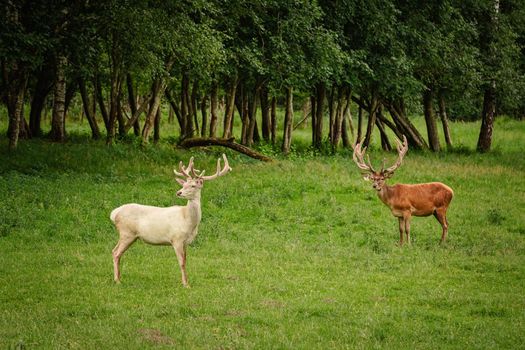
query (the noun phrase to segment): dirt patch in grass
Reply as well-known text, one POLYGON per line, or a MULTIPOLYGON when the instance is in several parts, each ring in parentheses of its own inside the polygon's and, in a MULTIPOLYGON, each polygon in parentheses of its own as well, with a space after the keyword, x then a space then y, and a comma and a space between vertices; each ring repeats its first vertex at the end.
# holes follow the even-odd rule
POLYGON ((163 334, 160 330, 156 329, 151 329, 143 328, 138 330, 138 332, 143 338, 144 339, 154 344, 163 345, 175 345, 175 341, 170 337, 163 334))

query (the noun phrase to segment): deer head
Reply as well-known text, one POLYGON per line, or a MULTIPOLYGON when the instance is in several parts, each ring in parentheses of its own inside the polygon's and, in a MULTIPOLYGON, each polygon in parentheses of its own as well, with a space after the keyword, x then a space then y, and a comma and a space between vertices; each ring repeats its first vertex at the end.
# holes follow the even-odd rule
POLYGON ((217 162, 217 172, 213 175, 205 176, 205 170, 200 171, 194 168, 194 158, 191 157, 187 167, 183 166, 182 160, 179 164, 179 171, 174 169, 174 174, 179 177, 175 180, 183 187, 176 193, 178 197, 190 200, 200 197, 200 191, 203 187, 204 181, 208 181, 216 179, 216 178, 224 175, 228 172, 232 170, 224 153, 223 155, 224 165, 221 171, 220 157, 217 162))
POLYGON ((408 149, 408 143, 406 138, 403 134, 403 144, 396 138, 398 157, 395 163, 385 170, 385 160, 383 160, 383 164, 380 171, 376 171, 372 166, 368 154, 367 157, 367 164, 364 160, 364 155, 366 151, 366 147, 362 148, 362 143, 358 143, 354 146, 353 159, 363 174, 365 180, 373 182, 373 188, 380 192, 384 185, 386 179, 390 178, 401 164, 404 157, 408 149))

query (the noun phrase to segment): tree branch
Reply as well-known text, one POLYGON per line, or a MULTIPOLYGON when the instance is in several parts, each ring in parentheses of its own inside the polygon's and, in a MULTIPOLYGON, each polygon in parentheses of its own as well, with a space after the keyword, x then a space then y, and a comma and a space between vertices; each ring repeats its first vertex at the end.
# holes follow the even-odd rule
POLYGON ((271 162, 273 159, 257 152, 243 145, 234 142, 234 137, 228 139, 210 138, 191 138, 183 140, 179 145, 184 148, 200 147, 207 146, 221 146, 229 148, 246 155, 252 158, 267 162, 271 162))

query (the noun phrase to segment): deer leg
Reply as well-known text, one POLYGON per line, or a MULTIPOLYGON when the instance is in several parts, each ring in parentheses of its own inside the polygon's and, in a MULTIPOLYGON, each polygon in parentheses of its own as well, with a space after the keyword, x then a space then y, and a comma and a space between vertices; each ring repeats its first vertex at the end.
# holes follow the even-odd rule
POLYGON ((446 209, 442 208, 438 208, 434 213, 434 215, 441 225, 442 226, 442 230, 441 243, 443 243, 446 239, 448 232, 448 221, 446 218, 446 209))
POLYGON ((406 216, 404 220, 405 222, 405 231, 407 243, 410 245, 411 244, 410 231, 410 226, 411 216, 406 216))
POLYGON ((123 237, 121 236, 117 244, 112 251, 114 268, 114 281, 120 284, 120 279, 121 275, 119 267, 120 262, 120 258, 122 255, 136 239, 135 237, 123 237))
POLYGON ((398 217, 399 225, 400 238, 399 245, 401 246, 403 245, 403 241, 405 228, 405 219, 402 217, 398 217))
POLYGON ((177 256, 178 261, 181 271, 182 279, 182 283, 184 287, 189 287, 188 282, 188 280, 186 270, 186 248, 184 244, 185 243, 174 243, 173 246, 177 256))

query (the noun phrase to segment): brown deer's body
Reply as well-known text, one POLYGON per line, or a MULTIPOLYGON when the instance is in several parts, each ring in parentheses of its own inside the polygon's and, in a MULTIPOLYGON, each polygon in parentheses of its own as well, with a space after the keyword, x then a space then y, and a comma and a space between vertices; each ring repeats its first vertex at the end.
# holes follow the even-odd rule
POLYGON ((395 164, 385 170, 384 167, 379 171, 374 171, 368 159, 368 164, 363 160, 365 149, 361 150, 361 144, 357 144, 354 149, 353 159, 361 170, 366 173, 364 178, 373 182, 373 186, 382 202, 388 206, 394 216, 398 218, 399 222, 400 240, 400 245, 403 245, 403 237, 405 233, 407 241, 410 244, 410 221, 412 216, 425 216, 434 215, 441 225, 443 230, 442 231, 441 242, 444 242, 448 233, 448 222, 446 218, 446 212, 454 194, 452 189, 443 183, 437 182, 418 184, 398 184, 391 186, 386 185, 385 181, 392 176, 394 172, 401 164, 402 160, 408 149, 406 137, 405 136, 403 145, 397 139, 399 157, 395 164))
POLYGON ((434 214, 437 210, 448 206, 453 196, 453 192, 451 188, 444 184, 436 182, 431 183, 417 184, 398 184, 391 186, 384 186, 378 193, 379 198, 391 209, 393 215, 397 217, 402 217, 409 214, 416 216, 428 216, 434 214))
POLYGON ((432 183, 414 184, 398 184, 391 186, 385 185, 378 191, 378 195, 382 202, 389 207, 393 215, 399 219, 400 235, 400 244, 403 244, 403 234, 405 231, 407 240, 410 244, 410 220, 411 216, 425 216, 434 215, 441 225, 443 229, 441 241, 445 241, 448 231, 448 222, 446 218, 446 211, 453 197, 453 190, 445 184, 437 182, 432 183))

